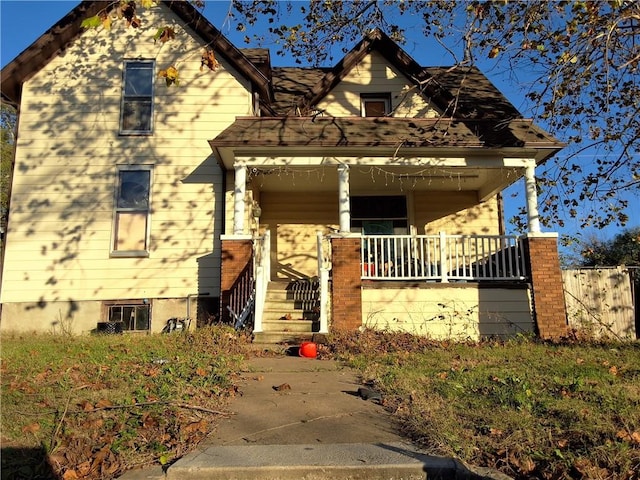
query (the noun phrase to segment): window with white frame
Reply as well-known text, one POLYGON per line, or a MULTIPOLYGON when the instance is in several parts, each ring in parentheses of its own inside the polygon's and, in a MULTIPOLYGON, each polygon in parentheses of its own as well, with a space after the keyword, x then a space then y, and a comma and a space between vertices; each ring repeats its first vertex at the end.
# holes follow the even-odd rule
POLYGON ((113 231, 112 256, 148 256, 148 246, 150 219, 150 199, 152 166, 120 166, 118 168, 113 231))
POLYGON ((129 135, 151 134, 153 129, 153 108, 154 72, 154 61, 126 61, 124 65, 121 111, 120 126, 120 134, 129 135))
POLYGON ((151 318, 150 314, 151 310, 148 302, 133 300, 129 301, 125 301, 104 304, 107 310, 107 321, 120 323, 123 331, 149 331, 151 318))
POLYGON ((382 93, 378 94, 361 94, 361 113, 363 117, 379 117, 388 116, 391 112, 391 105, 390 94, 386 93, 382 93))

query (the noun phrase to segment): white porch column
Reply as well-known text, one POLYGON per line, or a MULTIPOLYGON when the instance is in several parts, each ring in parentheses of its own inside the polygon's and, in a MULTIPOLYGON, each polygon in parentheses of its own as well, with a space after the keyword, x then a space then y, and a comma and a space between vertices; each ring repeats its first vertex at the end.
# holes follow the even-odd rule
POLYGON ((525 168, 525 179, 526 201, 527 211, 528 227, 529 233, 540 233, 540 227, 537 194, 535 175, 535 163, 531 162, 525 168))
POLYGON ((350 233, 350 200, 349 189, 350 191, 349 182, 349 167, 346 165, 339 165, 338 167, 339 209, 339 225, 341 233, 350 233))
POLYGON ((243 165, 235 165, 234 206, 233 235, 240 235, 244 233, 245 204, 246 190, 246 167, 243 165))

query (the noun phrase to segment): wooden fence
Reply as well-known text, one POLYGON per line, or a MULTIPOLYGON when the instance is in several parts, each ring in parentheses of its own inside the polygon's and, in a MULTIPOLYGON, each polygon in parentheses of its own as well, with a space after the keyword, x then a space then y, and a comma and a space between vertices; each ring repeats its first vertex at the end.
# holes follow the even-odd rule
POLYGON ((569 327, 599 337, 610 337, 620 339, 636 339, 636 316, 634 306, 634 294, 633 273, 639 274, 624 267, 606 267, 600 268, 569 270, 563 270, 564 291, 569 327))

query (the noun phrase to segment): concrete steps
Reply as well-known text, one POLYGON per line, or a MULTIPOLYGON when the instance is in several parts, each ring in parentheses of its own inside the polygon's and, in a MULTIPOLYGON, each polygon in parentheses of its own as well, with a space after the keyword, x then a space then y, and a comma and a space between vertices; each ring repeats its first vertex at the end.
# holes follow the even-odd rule
POLYGON ((317 318, 318 291, 317 284, 310 280, 290 281, 271 281, 268 286, 262 321, 262 332, 254 332, 254 342, 267 344, 288 343, 299 343, 306 340, 311 340, 314 331, 318 331, 319 324, 317 318))
POLYGON ((211 479, 238 480, 324 480, 328 479, 343 480, 421 480, 436 478, 444 479, 465 478, 483 478, 472 474, 462 465, 454 460, 431 457, 409 448, 404 444, 334 444, 330 445, 314 444, 293 445, 212 446, 201 452, 191 454, 170 467, 167 472, 167 480, 207 480, 211 479))

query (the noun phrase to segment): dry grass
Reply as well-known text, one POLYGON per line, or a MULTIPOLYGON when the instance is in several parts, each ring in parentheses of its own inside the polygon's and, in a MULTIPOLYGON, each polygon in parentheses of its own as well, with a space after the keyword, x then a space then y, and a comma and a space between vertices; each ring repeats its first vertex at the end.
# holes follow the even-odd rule
POLYGON ((544 478, 637 479, 640 471, 640 345, 636 343, 579 343, 547 344, 530 339, 474 344, 435 342, 407 335, 365 331, 357 334, 333 335, 330 347, 333 354, 346 360, 361 371, 364 379, 384 392, 386 406, 399 418, 407 434, 435 454, 454 456, 475 465, 495 468, 515 478, 544 478))
POLYGON ((139 336, 97 336, 75 337, 36 335, 2 337, 2 478, 114 478, 128 468, 155 463, 167 464, 189 451, 209 433, 221 415, 225 415, 227 403, 236 393, 234 381, 243 357, 243 340, 232 330, 217 327, 199 330, 194 334, 139 336))

